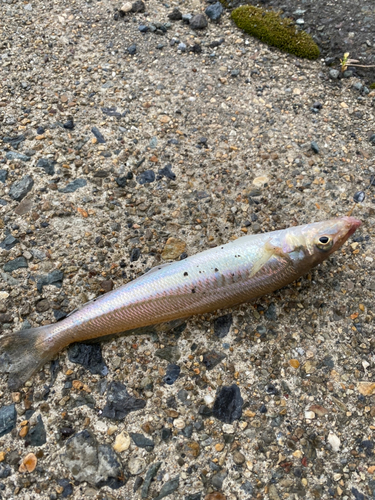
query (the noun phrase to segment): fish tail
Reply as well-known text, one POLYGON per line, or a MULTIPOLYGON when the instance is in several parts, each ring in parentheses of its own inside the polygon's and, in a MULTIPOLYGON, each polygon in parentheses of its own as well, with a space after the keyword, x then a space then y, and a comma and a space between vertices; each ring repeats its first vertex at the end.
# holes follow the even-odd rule
POLYGON ((10 334, 8 334, 0 338, 0 373, 9 374, 8 381, 8 385, 9 389, 15 391, 22 387, 27 380, 48 361, 53 358, 56 352, 49 340, 53 325, 49 325, 36 328, 26 329, 10 334))

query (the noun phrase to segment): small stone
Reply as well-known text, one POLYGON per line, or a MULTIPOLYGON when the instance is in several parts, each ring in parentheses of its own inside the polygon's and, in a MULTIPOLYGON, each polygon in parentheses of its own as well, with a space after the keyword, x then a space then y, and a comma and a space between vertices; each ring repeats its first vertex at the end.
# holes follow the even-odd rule
POLYGON ((181 42, 180 42, 177 47, 177 49, 181 51, 182 52, 186 52, 187 46, 185 43, 181 42))
POLYGON ((103 144, 107 142, 106 141, 104 137, 97 127, 92 127, 91 130, 97 140, 97 141, 99 144, 103 144))
POLYGON ((233 322, 233 318, 231 313, 228 314, 223 316, 219 317, 214 320, 214 333, 216 337, 220 338, 224 338, 229 332, 233 322))
POLYGON ((177 379, 179 375, 181 370, 180 366, 179 366, 175 364, 169 364, 166 370, 166 374, 163 379, 164 382, 169 385, 173 385, 174 383, 177 379))
POLYGON ((147 471, 142 488, 141 493, 141 498, 145 499, 146 498, 148 497, 148 493, 150 485, 152 480, 156 475, 160 467, 162 462, 156 462, 151 465, 147 471))
POLYGON ((116 437, 115 441, 113 445, 113 449, 117 452, 120 453, 129 449, 131 443, 129 434, 124 431, 119 434, 116 437))
POLYGON ((235 464, 240 465, 241 465, 245 462, 246 458, 245 457, 241 452, 237 451, 235 451, 232 456, 233 456, 233 460, 235 464))
POLYGON ((288 361, 290 362, 289 363, 293 368, 298 369, 300 365, 299 361, 296 359, 292 359, 288 361))
POLYGON ((219 420, 231 424, 235 420, 237 420, 241 417, 242 413, 243 398, 241 397, 240 388, 234 384, 230 386, 225 386, 221 388, 216 397, 213 408, 213 416, 219 420))
POLYGON ((200 452, 200 446, 198 442, 194 441, 189 441, 184 443, 182 450, 185 455, 192 458, 196 458, 199 456, 200 452))
POLYGON ((169 495, 178 489, 179 485, 179 476, 175 476, 177 477, 173 478, 165 483, 164 484, 161 489, 158 496, 153 499, 155 500, 160 500, 165 497, 169 495))
POLYGON ((139 24, 138 29, 141 33, 146 33, 149 29, 150 28, 146 25, 140 25, 139 24))
POLYGON ((14 182, 11 186, 9 191, 9 195, 13 200, 20 201, 30 192, 34 184, 34 181, 31 176, 27 175, 20 180, 21 181, 14 182))
POLYGON ((8 175, 8 171, 3 169, 1 169, 0 172, 0 182, 5 183, 7 179, 8 175))
POLYGON ((1 437, 10 432, 15 428, 17 419, 17 414, 14 403, 13 405, 4 406, 0 408, 0 437, 1 437))
POLYGON ((369 142, 373 145, 375 145, 375 134, 372 134, 369 138, 369 142))
POLYGON ((166 166, 158 171, 159 175, 164 176, 172 180, 175 180, 176 178, 176 174, 171 170, 172 166, 171 164, 167 164, 166 166))
POLYGON ((24 458, 19 468, 19 472, 23 473, 28 472, 30 473, 34 471, 37 465, 37 459, 34 453, 28 453, 24 458))
POLYGON ((50 308, 50 304, 47 299, 40 299, 36 304, 36 311, 40 313, 42 313, 48 311, 50 308))
POLYGON ((30 159, 30 157, 26 155, 16 152, 12 151, 8 151, 5 156, 9 160, 14 160, 29 161, 30 159))
POLYGON ((127 49, 128 53, 131 55, 135 55, 137 51, 137 49, 136 44, 134 44, 130 45, 127 49))
POLYGON ((51 162, 51 161, 45 158, 40 158, 42 159, 39 159, 36 165, 36 167, 42 168, 45 172, 45 173, 49 175, 53 175, 55 174, 55 170, 54 166, 55 162, 51 162))
POLYGON ((141 473, 145 470, 146 466, 146 462, 143 458, 133 457, 128 461, 127 467, 131 475, 137 475, 141 473))
POLYGON ((365 199, 366 196, 364 191, 358 191, 354 194, 353 199, 353 201, 356 203, 362 203, 365 199))
POLYGON ((59 192, 64 193, 72 193, 81 188, 87 185, 87 180, 82 178, 79 178, 67 184, 64 188, 60 189, 59 188, 59 192))
POLYGON ((329 71, 329 75, 331 79, 335 79, 335 80, 339 78, 340 73, 339 71, 335 69, 332 69, 329 71))
POLYGON ((357 390, 364 396, 371 396, 375 394, 375 382, 359 382, 357 385, 357 390))
POLYGON ((328 436, 327 441, 331 446, 333 451, 336 452, 338 452, 340 448, 341 444, 341 442, 338 436, 331 432, 330 432, 328 436))
POLYGON ((130 2, 126 2, 119 9, 121 13, 125 14, 131 11, 132 11, 132 3, 130 2))
POLYGON ((275 484, 270 484, 268 490, 269 500, 280 500, 280 497, 276 488, 275 484))
POLYGON ((253 180, 253 185, 257 187, 261 187, 268 183, 269 182, 269 178, 265 175, 257 177, 253 180))
POLYGON ((181 354, 179 348, 176 346, 167 346, 167 347, 155 350, 155 356, 160 357, 158 358, 164 359, 170 363, 176 363, 179 359, 181 354))
POLYGON ((228 474, 226 470, 223 470, 213 475, 211 479, 211 483, 214 488, 220 490, 218 489, 222 489, 223 483, 228 474))
POLYGON ((31 427, 27 435, 27 440, 26 438, 27 443, 31 445, 32 446, 41 446, 45 444, 46 442, 46 433, 43 421, 41 415, 38 415, 36 425, 31 427))
POLYGON ((130 262, 133 262, 138 261, 139 258, 141 254, 141 252, 139 248, 134 248, 131 250, 130 257, 130 262))
POLYGON ((217 2, 208 6, 205 11, 206 16, 213 21, 215 21, 219 20, 224 10, 223 6, 222 6, 221 2, 217 2))
POLYGON ((315 418, 315 413, 312 411, 305 411, 305 419, 310 420, 311 420, 315 418))
POLYGON ((18 215, 23 215, 27 213, 32 209, 33 205, 33 201, 27 197, 21 201, 17 207, 16 206, 15 213, 18 215))
POLYGON ((102 416, 107 418, 111 418, 115 420, 123 420, 130 412, 142 409, 146 406, 146 402, 142 399, 138 399, 128 393, 125 385, 119 382, 113 381, 110 385, 107 394, 107 403, 103 409, 102 416))
POLYGON ((316 154, 319 154, 319 148, 318 144, 314 141, 311 142, 311 147, 312 151, 316 154))
POLYGON ((304 19, 300 18, 295 21, 297 25, 301 26, 305 24, 305 23, 304 19))
POLYGON ((6 250, 10 250, 20 242, 10 234, 8 234, 0 244, 0 248, 2 248, 6 250))
POLYGON ((68 130, 72 130, 76 127, 75 126, 73 119, 71 119, 73 118, 69 119, 63 124, 63 128, 64 128, 68 130))
POLYGON ((207 370, 211 370, 216 366, 224 359, 225 359, 226 355, 218 351, 207 351, 207 352, 203 354, 203 364, 206 366, 207 370))
POLYGON ((142 185, 145 184, 151 183, 155 181, 155 172, 151 170, 146 170, 136 177, 137 182, 142 185))
POLYGON ((186 425, 185 421, 181 418, 178 418, 173 421, 173 426, 177 428, 178 429, 184 429, 186 425))
POLYGON ((186 249, 186 242, 178 238, 172 237, 170 237, 167 241, 164 248, 162 252, 162 258, 165 260, 174 260, 178 258, 186 249))
POLYGON ((328 412, 329 411, 320 405, 313 405, 310 407, 310 411, 314 412, 316 414, 321 417, 322 416, 326 415, 328 412))
POLYGON ((178 8, 176 6, 168 15, 168 17, 169 19, 174 21, 177 20, 182 20, 182 14, 178 8))
POLYGON ((132 5, 132 12, 137 13, 141 13, 145 12, 145 3, 141 0, 136 0, 132 5))
POLYGON ((216 492, 218 491, 207 494, 204 498, 204 500, 227 500, 225 496, 220 492, 216 492))
POLYGON ((26 268, 28 267, 28 263, 25 257, 21 256, 5 263, 3 268, 5 272, 11 272, 21 268, 26 268))
POLYGON ((142 448, 149 449, 149 448, 153 449, 154 447, 154 442, 142 434, 138 433, 134 433, 132 432, 131 431, 130 436, 137 447, 142 448))
POLYGON ((193 29, 197 30, 206 28, 208 26, 208 22, 206 16, 203 14, 195 14, 190 20, 190 27, 193 29))

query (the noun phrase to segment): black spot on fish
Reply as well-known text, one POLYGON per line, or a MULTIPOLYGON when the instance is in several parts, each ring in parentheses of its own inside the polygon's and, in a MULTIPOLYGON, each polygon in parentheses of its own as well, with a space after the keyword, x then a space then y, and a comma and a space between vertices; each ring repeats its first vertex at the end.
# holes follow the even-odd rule
POLYGON ((193 287, 192 292, 192 293, 196 293, 196 291, 193 287))
POLYGON ((188 276, 188 272, 184 272, 184 276, 188 276))
POLYGON ((219 272, 220 271, 216 268, 215 267, 215 272, 219 272))

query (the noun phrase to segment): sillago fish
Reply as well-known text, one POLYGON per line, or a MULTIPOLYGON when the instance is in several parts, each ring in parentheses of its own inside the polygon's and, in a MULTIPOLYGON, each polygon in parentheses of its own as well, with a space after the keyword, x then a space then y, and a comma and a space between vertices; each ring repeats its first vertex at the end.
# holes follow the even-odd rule
POLYGON ((8 385, 12 390, 19 388, 44 364, 70 343, 82 341, 168 322, 250 301, 284 286, 297 279, 322 262, 343 245, 362 223, 353 217, 342 217, 329 220, 261 234, 244 236, 228 243, 202 252, 180 261, 165 264, 154 268, 142 276, 89 302, 58 323, 17 332, 0 338, 0 372, 9 374, 8 385))

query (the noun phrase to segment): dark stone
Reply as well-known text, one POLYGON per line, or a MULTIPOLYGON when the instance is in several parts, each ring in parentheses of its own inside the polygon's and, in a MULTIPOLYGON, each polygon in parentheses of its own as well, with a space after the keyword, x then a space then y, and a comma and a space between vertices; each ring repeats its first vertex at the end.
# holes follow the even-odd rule
POLYGON ((119 382, 113 381, 108 388, 107 401, 102 413, 102 417, 111 418, 115 420, 123 420, 130 412, 142 409, 146 406, 146 402, 142 399, 138 399, 128 393, 125 385, 119 382))
POLYGON ((74 343, 69 346, 68 351, 68 358, 71 362, 76 363, 82 365, 85 369, 89 370, 92 374, 96 374, 106 376, 108 373, 108 369, 103 359, 102 354, 101 345, 100 343, 90 344, 78 343, 74 343))
POLYGON ((138 260, 141 254, 141 252, 139 248, 134 248, 131 250, 130 257, 130 262, 133 262, 138 260))
POLYGON ((214 21, 215 21, 219 20, 224 10, 224 9, 222 5, 219 1, 215 3, 208 6, 205 11, 206 16, 210 19, 214 21))
POLYGON ((75 126, 73 119, 71 119, 67 120, 63 125, 63 129, 64 128, 68 130, 72 130, 76 127, 75 126))
POLYGON ((375 134, 372 134, 369 138, 369 142, 373 145, 375 145, 375 134))
POLYGON ((206 16, 203 14, 196 14, 198 15, 194 15, 190 20, 190 24, 189 22, 191 28, 197 30, 206 28, 208 26, 208 22, 206 16))
POLYGON ((168 178, 172 180, 174 180, 176 179, 176 175, 171 171, 172 165, 170 164, 166 164, 165 167, 159 170, 159 174, 168 178))
POLYGON ((246 494, 251 495, 253 495, 254 491, 254 488, 251 483, 250 483, 247 479, 243 485, 241 485, 241 490, 243 490, 246 494))
POLYGON ((26 175, 19 181, 14 182, 11 186, 9 191, 9 195, 13 200, 20 201, 30 192, 34 184, 34 182, 31 176, 27 175, 26 175))
POLYGON ((5 183, 7 179, 8 175, 8 171, 4 169, 1 169, 0 172, 0 182, 5 183))
POLYGON ((190 494, 186 496, 185 495, 185 500, 201 500, 202 496, 202 494, 201 492, 197 492, 199 493, 190 494))
POLYGON ((14 160, 29 161, 30 159, 30 157, 26 155, 16 152, 12 151, 8 151, 6 154, 6 158, 9 160, 14 160))
POLYGON ((37 285, 37 289, 39 293, 41 293, 44 286, 51 285, 56 286, 54 287, 61 288, 62 286, 62 282, 64 278, 64 274, 63 272, 58 270, 57 268, 46 275, 43 275, 38 278, 37 285))
POLYGON ((145 12, 145 3, 141 0, 136 0, 132 5, 132 10, 130 10, 134 13, 141 13, 145 12))
POLYGON ((141 33, 146 33, 149 29, 150 28, 146 25, 140 25, 139 24, 138 29, 141 33))
POLYGON ((168 17, 169 19, 174 21, 178 20, 182 20, 182 14, 178 8, 176 6, 168 15, 168 17))
POLYGON ((127 49, 128 53, 131 55, 135 55, 135 54, 137 50, 136 44, 134 44, 130 45, 127 49))
POLYGON ((175 476, 177 477, 173 478, 165 483, 164 484, 161 489, 158 496, 153 499, 155 500, 160 500, 165 497, 169 495, 178 489, 179 485, 179 476, 175 476))
POLYGON ((42 168, 45 172, 45 173, 49 175, 53 175, 55 174, 55 170, 54 166, 55 162, 52 162, 47 159, 43 158, 39 159, 36 165, 37 167, 42 168))
POLYGON ((219 490, 221 490, 223 485, 223 483, 227 475, 227 471, 225 470, 221 470, 223 471, 218 472, 212 476, 211 481, 212 486, 216 489, 219 490))
POLYGON ((311 147, 312 151, 316 154, 319 154, 319 148, 318 144, 314 141, 311 142, 311 147))
POLYGON ((166 384, 171 385, 176 381, 179 376, 181 370, 180 366, 179 366, 175 364, 169 364, 167 367, 166 371, 166 375, 164 376, 163 380, 166 384))
POLYGON ((141 498, 145 499, 146 498, 148 497, 148 493, 150 485, 152 480, 155 476, 161 465, 161 462, 154 462, 149 468, 146 474, 142 488, 141 493, 141 498))
POLYGON ((9 144, 15 149, 17 149, 20 143, 22 143, 26 138, 25 136, 21 134, 21 135, 14 137, 3 137, 2 140, 4 143, 8 143, 9 144))
POLYGON ((189 440, 192 436, 194 428, 192 424, 188 424, 183 430, 182 428, 181 434, 187 438, 189 438, 189 440))
POLYGON ((18 269, 22 268, 26 268, 28 267, 28 263, 25 257, 21 256, 5 263, 3 268, 5 272, 11 272, 18 269))
POLYGON ((130 432, 129 434, 136 446, 147 449, 151 448, 152 450, 154 447, 154 442, 150 439, 140 433, 136 433, 130 432))
POLYGON ((122 176, 115 179, 116 182, 119 187, 124 188, 126 186, 127 182, 128 181, 127 176, 122 176))
POLYGON ((92 130, 92 132, 96 138, 98 143, 102 144, 106 143, 106 141, 104 137, 97 127, 92 127, 91 132, 92 130))
POLYGON ((209 351, 203 354, 203 363, 206 367, 208 371, 212 369, 220 363, 226 356, 226 355, 220 352, 216 351, 209 351))
POLYGON ((142 185, 144 184, 151 183, 155 181, 155 172, 151 170, 146 170, 136 177, 137 182, 142 185))
POLYGON ((265 316, 268 320, 273 321, 277 321, 277 314, 276 305, 273 303, 271 303, 268 307, 265 313, 265 316))
POLYGON ((356 203, 360 203, 364 201, 366 196, 364 191, 357 191, 354 195, 353 197, 353 201, 356 203))
POLYGON ((11 405, 0 407, 0 437, 1 437, 8 433, 12 431, 12 429, 16 426, 17 416, 16 410, 14 404, 11 405))
POLYGON ((7 313, 0 313, 0 324, 9 323, 11 323, 13 320, 13 318, 11 314, 7 313))
POLYGON ((133 492, 134 492, 138 491, 140 487, 141 487, 143 482, 143 478, 141 476, 137 476, 135 479, 133 487, 133 492))
POLYGON ((67 316, 67 314, 66 312, 62 310, 58 310, 54 309, 53 312, 54 316, 57 322, 63 319, 67 316))
POLYGON ((40 313, 42 313, 47 311, 50 309, 50 305, 47 299, 40 299, 36 304, 36 311, 40 313))
POLYGON ((213 411, 206 405, 201 405, 198 410, 198 413, 204 417, 209 417, 213 415, 213 411))
POLYGON ((215 40, 208 45, 211 48, 215 48, 219 46, 224 43, 225 39, 223 38, 222 38, 218 40, 215 40))
POLYGON ((10 234, 8 234, 0 244, 0 248, 2 248, 6 250, 8 250, 12 249, 15 245, 19 243, 19 241, 10 234))
POLYGON ((46 433, 43 421, 41 416, 39 415, 38 414, 37 420, 37 424, 33 427, 31 427, 26 437, 26 441, 32 446, 41 446, 45 444, 46 442, 46 433))
POLYGON ((92 395, 84 393, 79 393, 78 396, 69 400, 69 408, 71 409, 83 406, 88 406, 88 407, 93 409, 95 406, 95 401, 92 395))
POLYGON ((216 397, 213 407, 213 416, 219 420, 223 422, 231 424, 235 420, 237 420, 241 417, 242 413, 243 397, 242 399, 239 387, 235 384, 229 386, 225 386, 221 388, 216 397))
POLYGON ((228 334, 233 321, 233 318, 231 313, 228 314, 220 317, 219 317, 214 320, 214 334, 219 338, 223 338, 228 334))
POLYGON ((69 183, 63 188, 59 189, 59 192, 66 193, 72 193, 76 191, 78 189, 87 185, 87 180, 82 178, 79 178, 69 183))
POLYGON ((163 428, 161 432, 161 439, 166 442, 167 441, 170 439, 171 439, 172 434, 172 430, 169 428, 163 428))
POLYGON ((357 490, 356 488, 352 487, 351 491, 353 495, 355 500, 366 500, 366 499, 365 495, 357 490))
POLYGON ((71 495, 73 494, 73 487, 71 483, 68 479, 64 478, 58 480, 58 484, 63 488, 62 494, 61 492, 60 495, 62 498, 66 498, 71 495))
POLYGON ((3 479, 9 477, 13 472, 11 467, 7 464, 0 463, 0 478, 3 479))

